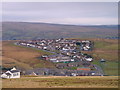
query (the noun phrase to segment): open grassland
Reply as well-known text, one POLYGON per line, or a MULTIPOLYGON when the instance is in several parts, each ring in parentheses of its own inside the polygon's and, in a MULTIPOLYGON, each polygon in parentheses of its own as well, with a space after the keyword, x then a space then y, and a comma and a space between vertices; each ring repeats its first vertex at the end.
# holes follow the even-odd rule
POLYGON ((92 63, 97 65, 100 66, 105 74, 106 75, 116 75, 117 77, 118 73, 118 61, 107 61, 103 63, 99 62, 101 61, 94 60, 92 63))
POLYGON ((83 52, 86 53, 91 54, 94 58, 95 60, 99 60, 103 58, 103 59, 108 60, 114 61, 118 61, 118 40, 108 39, 91 39, 89 40, 94 41, 94 47, 93 51, 89 52, 83 52))
POLYGON ((3 47, 2 51, 3 53, 2 58, 3 66, 6 67, 10 67, 17 66, 24 69, 30 69, 38 67, 42 67, 55 68, 54 64, 50 62, 38 59, 37 57, 39 57, 44 54, 51 54, 40 50, 32 49, 24 47, 13 45, 14 42, 12 41, 3 41, 3 47))
POLYGON ((97 64, 97 65, 101 66, 101 67, 106 75, 118 75, 118 63, 120 63, 118 60, 118 40, 106 39, 85 39, 88 40, 94 41, 94 47, 93 51, 89 52, 88 50, 88 52, 84 51, 83 53, 86 53, 92 55, 94 59, 93 64, 97 64), (105 59, 106 61, 106 62, 102 64, 99 60, 102 60, 100 59, 105 59))
POLYGON ((3 79, 2 84, 3 82, 2 86, 3 84, 3 88, 118 88, 118 77, 112 76, 92 76, 94 77, 89 76, 75 77, 61 77, 49 76, 47 77, 22 77, 18 79, 3 79))

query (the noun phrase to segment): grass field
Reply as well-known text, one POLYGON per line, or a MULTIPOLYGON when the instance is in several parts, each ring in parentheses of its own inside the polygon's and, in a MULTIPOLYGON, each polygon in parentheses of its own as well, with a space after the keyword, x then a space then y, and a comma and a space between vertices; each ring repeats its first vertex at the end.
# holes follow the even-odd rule
POLYGON ((112 76, 98 76, 90 77, 92 76, 72 77, 61 77, 49 76, 47 77, 22 77, 18 79, 3 79, 3 88, 118 88, 118 77, 112 76))
POLYGON ((94 46, 95 50, 93 56, 96 58, 103 58, 107 60, 112 60, 117 61, 118 59, 118 40, 109 40, 103 39, 105 40, 100 40, 95 42, 95 48, 94 46))
POLYGON ((118 75, 118 40, 111 40, 103 39, 105 40, 100 40, 95 42, 95 50, 93 55, 95 58, 99 58, 94 62, 100 62, 98 60, 102 58, 106 60, 107 61, 103 64, 100 64, 100 66, 101 66, 103 70, 106 75, 118 75))
POLYGON ((108 75, 115 76, 113 75, 117 76, 118 74, 118 61, 107 61, 104 63, 100 63, 102 62, 96 60, 91 63, 98 65, 99 66, 100 66, 105 74, 106 75, 108 75))
POLYGON ((103 39, 90 39, 90 40, 94 41, 94 47, 93 51, 89 52, 84 52, 82 53, 87 53, 93 56, 94 59, 93 64, 97 64, 97 65, 101 66, 101 67, 106 75, 118 75, 118 40, 103 39), (105 64, 100 64, 100 61, 98 61, 102 59, 105 59, 106 60, 105 64))
POLYGON ((94 58, 95 60, 99 60, 103 58, 103 59, 111 61, 118 61, 118 40, 104 39, 89 39, 93 41, 94 41, 94 47, 93 51, 89 52, 83 52, 86 53, 91 54, 94 58))
POLYGON ((38 59, 37 57, 39 57, 44 54, 51 54, 40 50, 29 48, 18 46, 17 46, 13 44, 15 42, 11 41, 3 41, 3 48, 2 53, 3 53, 2 57, 3 67, 10 67, 17 66, 24 69, 30 69, 38 67, 44 67, 51 68, 55 68, 54 64, 50 62, 38 59))

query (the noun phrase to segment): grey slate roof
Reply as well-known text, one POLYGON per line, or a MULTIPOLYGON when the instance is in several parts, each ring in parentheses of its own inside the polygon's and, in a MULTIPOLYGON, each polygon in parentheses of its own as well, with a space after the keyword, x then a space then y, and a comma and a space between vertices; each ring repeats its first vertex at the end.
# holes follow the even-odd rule
POLYGON ((21 72, 17 70, 11 70, 13 71, 9 71, 12 73, 21 72))
POLYGON ((9 73, 8 73, 4 73, 8 76, 12 75, 9 73))

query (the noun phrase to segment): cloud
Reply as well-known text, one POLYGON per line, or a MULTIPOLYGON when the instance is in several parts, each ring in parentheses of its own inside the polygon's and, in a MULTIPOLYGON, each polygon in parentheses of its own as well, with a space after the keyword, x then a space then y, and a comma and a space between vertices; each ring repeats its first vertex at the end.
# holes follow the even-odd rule
POLYGON ((117 19, 115 18, 62 18, 64 19, 57 18, 54 18, 50 19, 38 19, 34 20, 36 19, 31 20, 27 20, 27 21, 32 22, 44 22, 51 23, 64 24, 70 24, 83 25, 87 24, 88 25, 95 25, 108 24, 108 25, 111 24, 118 24, 117 21, 117 19))
POLYGON ((44 22, 57 23, 74 24, 116 24, 117 22, 118 12, 117 8, 118 9, 117 3, 83 3, 63 3, 65 2, 60 3, 56 2, 56 3, 37 3, 27 3, 21 2, 23 3, 3 3, 3 11, 2 15, 3 17, 3 21, 19 21, 32 22, 30 21, 39 22, 44 22))

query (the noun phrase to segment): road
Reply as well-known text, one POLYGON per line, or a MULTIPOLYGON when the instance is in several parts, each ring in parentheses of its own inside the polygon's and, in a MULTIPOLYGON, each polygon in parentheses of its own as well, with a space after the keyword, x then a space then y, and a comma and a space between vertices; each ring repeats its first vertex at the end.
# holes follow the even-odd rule
POLYGON ((94 64, 93 66, 95 67, 96 71, 102 75, 104 75, 104 73, 101 67, 97 65, 94 64))

